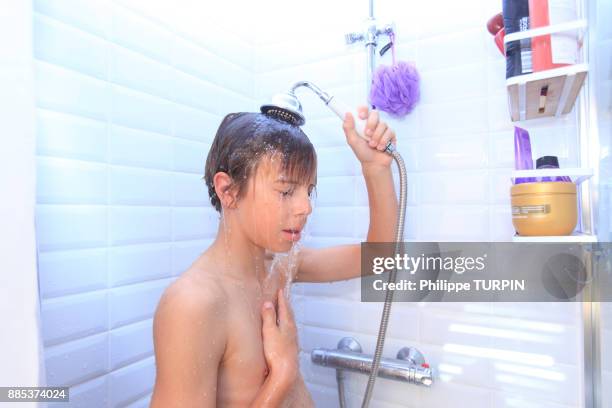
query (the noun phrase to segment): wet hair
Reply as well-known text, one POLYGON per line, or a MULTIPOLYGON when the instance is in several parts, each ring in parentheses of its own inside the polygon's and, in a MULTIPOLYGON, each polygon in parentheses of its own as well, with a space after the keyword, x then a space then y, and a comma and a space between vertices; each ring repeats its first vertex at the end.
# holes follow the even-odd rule
POLYGON ((270 157, 275 153, 279 153, 282 159, 281 168, 287 179, 303 184, 307 183, 314 176, 316 186, 316 175, 317 159, 314 147, 304 132, 299 127, 265 115, 261 113, 247 112, 226 114, 219 127, 213 141, 206 160, 204 179, 206 183, 211 203, 217 211, 221 212, 222 206, 215 190, 213 179, 216 172, 225 172, 232 178, 232 183, 228 188, 237 188, 237 199, 241 198, 248 182, 257 169, 259 164, 263 158, 270 157))

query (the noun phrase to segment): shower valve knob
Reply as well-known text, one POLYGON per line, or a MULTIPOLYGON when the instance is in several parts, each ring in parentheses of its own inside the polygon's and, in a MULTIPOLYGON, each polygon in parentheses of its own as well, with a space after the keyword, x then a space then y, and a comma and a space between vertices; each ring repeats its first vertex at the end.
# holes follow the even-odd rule
MULTIPOLYGON (((416 366, 422 366, 427 365, 425 361, 424 355, 417 349, 413 347, 404 347, 398 351, 397 355, 397 359, 407 361, 411 363, 416 366)), ((429 367, 424 367, 427 368, 429 367)))

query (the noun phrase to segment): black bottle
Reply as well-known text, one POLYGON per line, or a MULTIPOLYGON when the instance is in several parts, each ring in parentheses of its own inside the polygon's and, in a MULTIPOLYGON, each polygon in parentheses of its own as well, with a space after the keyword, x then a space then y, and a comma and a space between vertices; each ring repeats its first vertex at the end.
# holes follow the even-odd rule
MULTIPOLYGON (((506 78, 530 73, 533 71, 532 64, 531 38, 527 38, 521 40, 513 41, 506 44, 506 78)), ((505 36, 515 32, 525 31, 529 29, 529 7, 528 0, 503 0, 503 16, 505 31, 505 36)))

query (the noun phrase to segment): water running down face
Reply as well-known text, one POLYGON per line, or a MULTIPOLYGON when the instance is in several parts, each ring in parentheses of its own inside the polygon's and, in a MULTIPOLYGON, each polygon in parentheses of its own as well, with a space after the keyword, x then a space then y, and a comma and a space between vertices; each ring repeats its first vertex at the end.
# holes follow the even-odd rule
POLYGON ((315 184, 314 175, 309 179, 300 181, 291 178, 282 168, 282 158, 280 153, 274 152, 261 159, 254 174, 249 181, 245 194, 237 205, 236 214, 246 233, 252 242, 273 252, 286 252, 290 250, 293 244, 300 240, 309 215, 312 211, 312 201, 315 184))

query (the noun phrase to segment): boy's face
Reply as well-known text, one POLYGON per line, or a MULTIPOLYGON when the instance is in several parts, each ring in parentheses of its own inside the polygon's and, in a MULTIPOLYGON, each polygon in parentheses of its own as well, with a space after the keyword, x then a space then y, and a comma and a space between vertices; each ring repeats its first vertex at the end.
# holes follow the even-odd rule
POLYGON ((263 157, 255 173, 248 182, 246 194, 238 202, 236 211, 241 225, 245 227, 245 232, 254 243, 273 252, 286 252, 290 250, 293 243, 299 240, 307 220, 308 215, 312 212, 311 195, 314 185, 314 178, 305 184, 298 184, 289 179, 281 170, 281 163, 282 159, 279 154, 263 157))

